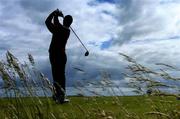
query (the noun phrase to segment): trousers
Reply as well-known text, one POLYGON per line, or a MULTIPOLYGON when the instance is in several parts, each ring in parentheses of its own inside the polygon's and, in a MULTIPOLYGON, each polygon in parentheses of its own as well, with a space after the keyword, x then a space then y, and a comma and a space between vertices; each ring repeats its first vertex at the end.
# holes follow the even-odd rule
POLYGON ((55 96, 57 97, 66 95, 65 94, 66 78, 65 75, 65 68, 67 60, 66 54, 65 52, 61 52, 59 53, 49 53, 49 57, 51 65, 53 79, 53 83, 55 90, 55 96))

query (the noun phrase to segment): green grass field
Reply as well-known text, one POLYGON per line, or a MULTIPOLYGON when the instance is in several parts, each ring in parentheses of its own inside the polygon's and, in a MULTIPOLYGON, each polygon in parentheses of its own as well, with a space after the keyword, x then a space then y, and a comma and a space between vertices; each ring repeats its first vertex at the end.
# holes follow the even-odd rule
POLYGON ((99 96, 101 97, 69 97, 71 102, 66 104, 60 105, 62 104, 56 104, 51 98, 43 97, 37 98, 33 97, 25 98, 0 98, 0 119, 8 119, 12 118, 16 119, 26 119, 24 118, 33 119, 180 119, 180 102, 174 97, 164 97, 150 96, 152 97, 146 96, 129 96, 109 97, 105 97, 99 96))

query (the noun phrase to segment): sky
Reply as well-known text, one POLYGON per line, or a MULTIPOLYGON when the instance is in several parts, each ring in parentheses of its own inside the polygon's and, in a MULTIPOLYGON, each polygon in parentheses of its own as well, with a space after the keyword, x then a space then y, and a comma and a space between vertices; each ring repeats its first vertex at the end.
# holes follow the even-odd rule
MULTIPOLYGON (((38 68, 46 74, 51 80, 51 69, 48 57, 48 50, 51 39, 51 34, 47 29, 44 22, 48 15, 54 10, 58 8, 66 15, 71 14, 74 20, 72 26, 82 41, 87 47, 90 53, 89 57, 84 57, 85 50, 83 48, 72 32, 68 41, 66 49, 68 60, 66 69, 67 81, 67 85, 72 85, 74 81, 83 80, 100 80, 102 72, 107 72, 111 75, 111 79, 116 81, 123 87, 127 81, 123 78, 122 73, 125 72, 125 61, 118 53, 123 53, 128 55, 145 65, 153 67, 155 63, 165 63, 173 66, 180 67, 180 0, 0 0, 0 57, 3 59, 7 50, 11 52, 22 61, 27 61, 27 53, 31 53, 34 57, 38 68), (85 72, 79 71, 74 68, 80 68, 85 72)), ((63 21, 60 17, 59 21, 63 21)))

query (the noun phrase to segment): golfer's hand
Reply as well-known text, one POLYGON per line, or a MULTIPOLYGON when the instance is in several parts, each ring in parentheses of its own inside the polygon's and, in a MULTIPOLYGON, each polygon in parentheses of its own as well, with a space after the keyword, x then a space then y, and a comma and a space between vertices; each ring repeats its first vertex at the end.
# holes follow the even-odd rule
POLYGON ((63 12, 58 9, 55 10, 55 15, 62 17, 64 17, 63 13, 61 13, 63 12))
POLYGON ((51 14, 54 16, 58 15, 57 14, 57 10, 54 10, 51 14))

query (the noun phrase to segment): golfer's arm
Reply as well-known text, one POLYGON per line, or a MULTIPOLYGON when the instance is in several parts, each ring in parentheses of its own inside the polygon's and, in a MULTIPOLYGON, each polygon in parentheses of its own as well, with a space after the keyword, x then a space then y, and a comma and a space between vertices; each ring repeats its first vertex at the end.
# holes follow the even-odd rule
POLYGON ((58 16, 54 16, 54 24, 56 25, 60 24, 59 19, 58 21, 58 16))
POLYGON ((54 29, 54 24, 52 22, 53 17, 54 17, 53 13, 51 13, 47 18, 45 21, 45 23, 50 32, 53 33, 54 29))
POLYGON ((61 23, 59 21, 58 16, 55 15, 54 18, 54 25, 59 25, 57 26, 63 27, 61 23))

